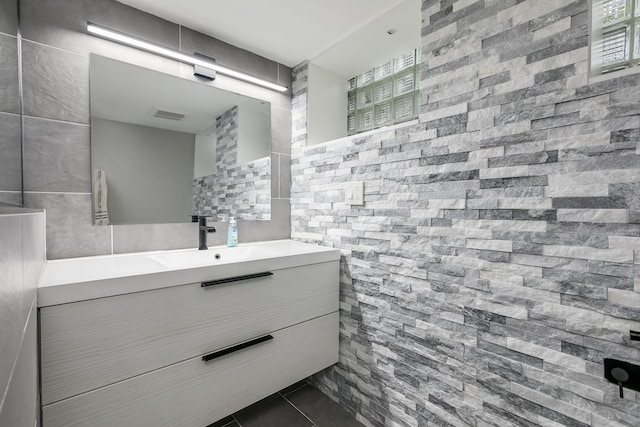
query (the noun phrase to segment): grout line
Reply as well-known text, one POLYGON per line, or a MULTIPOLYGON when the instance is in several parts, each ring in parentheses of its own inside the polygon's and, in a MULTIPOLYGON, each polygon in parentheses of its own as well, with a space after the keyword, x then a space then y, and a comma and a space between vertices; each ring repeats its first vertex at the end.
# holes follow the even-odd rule
POLYGON ((7 115, 19 117, 20 115, 20 113, 6 112, 0 111, 0 115, 7 115))
POLYGON ((19 37, 15 34, 8 33, 0 31, 0 36, 4 36, 9 37, 16 39, 19 37))
POLYGON ((89 192, 77 192, 57 191, 37 191, 25 190, 24 193, 27 194, 55 194, 57 195, 62 194, 83 195, 90 195, 93 193, 89 192))
POLYGON ((21 206, 25 206, 25 201, 24 191, 25 183, 25 119, 24 115, 25 111, 24 104, 24 85, 23 78, 24 74, 23 57, 23 42, 21 26, 21 14, 20 3, 18 0, 17 10, 16 47, 18 66, 17 64, 18 80, 19 114, 20 134, 20 162, 21 172, 20 176, 22 193, 20 199, 21 206))
MULTIPOLYGON (((0 412, 5 409, 4 404, 6 403, 8 394, 11 387, 14 379, 15 379, 16 369, 23 348, 25 344, 25 339, 26 335, 25 331, 32 314, 33 314, 33 301, 32 305, 20 338, 20 342, 16 353, 15 358, 12 364, 10 373, 6 384, 6 388, 2 391, 2 395, 0 395, 0 412)), ((38 300, 36 299, 34 302, 38 300)), ((36 318, 37 321, 37 315, 36 318)))
MULTIPOLYGON (((22 37, 21 36, 22 41, 26 41, 26 42, 45 47, 45 48, 49 48, 83 57, 90 58, 91 52, 83 52, 71 50, 67 48, 59 47, 54 45, 50 45, 46 43, 22 37)), ((87 35, 89 33, 83 33, 87 35)))
POLYGON ((280 195, 281 181, 281 156, 282 155, 278 154, 278 194, 278 198, 280 198, 281 194, 280 195))
POLYGON ((279 395, 295 409, 301 414, 310 422, 312 423, 312 427, 316 426, 315 422, 312 420, 303 412, 297 407, 288 399, 282 394, 283 393, 278 392, 279 395))
MULTIPOLYGON (((231 416, 233 419, 238 425, 238 426, 242 427, 241 423, 238 421, 234 414, 231 415, 231 416)), ((227 423, 227 426, 231 424, 233 423, 229 423, 228 425, 227 423)))
POLYGON ((90 127, 92 125, 89 123, 85 123, 67 120, 56 119, 45 117, 24 114, 22 115, 26 118, 40 120, 60 123, 63 124, 68 124, 82 126, 86 127, 90 127))
MULTIPOLYGON (((304 387, 309 385, 309 383, 307 382, 305 382, 298 387, 288 392, 287 391, 287 395, 299 390, 304 387)), ((280 392, 282 391, 279 391, 278 394, 282 395, 284 397, 285 395, 280 392)))

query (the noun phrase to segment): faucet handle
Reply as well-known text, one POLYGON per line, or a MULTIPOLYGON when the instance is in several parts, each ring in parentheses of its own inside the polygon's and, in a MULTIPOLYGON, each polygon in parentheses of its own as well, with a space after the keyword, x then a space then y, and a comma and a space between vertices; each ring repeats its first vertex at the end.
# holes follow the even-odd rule
POLYGON ((199 222, 201 219, 212 218, 212 215, 204 215, 192 214, 191 216, 190 214, 191 220, 191 222, 196 223, 194 222, 199 222))
POLYGON ((191 218, 192 218, 192 222, 198 222, 200 230, 201 230, 205 231, 209 233, 213 233, 217 231, 216 230, 215 227, 207 225, 207 218, 212 218, 212 216, 206 215, 192 215, 191 218))

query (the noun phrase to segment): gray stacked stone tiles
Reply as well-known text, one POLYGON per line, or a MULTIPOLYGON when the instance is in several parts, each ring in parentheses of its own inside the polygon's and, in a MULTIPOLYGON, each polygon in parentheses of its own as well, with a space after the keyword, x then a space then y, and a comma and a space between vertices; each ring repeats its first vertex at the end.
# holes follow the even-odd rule
POLYGON ((271 216, 271 161, 270 157, 261 158, 242 165, 238 164, 238 107, 236 106, 216 118, 216 133, 217 137, 216 152, 216 173, 194 180, 193 211, 198 214, 212 217, 219 221, 228 221, 230 217, 247 220, 269 220, 271 216), (255 198, 255 204, 251 199, 252 192, 255 198))
POLYGON ((617 386, 603 379, 603 358, 615 358, 640 363, 640 344, 629 341, 629 330, 640 329, 640 108, 640 73, 590 84, 588 77, 588 1, 564 0, 544 2, 532 0, 423 0, 421 111, 419 124, 314 146, 306 147, 307 63, 295 67, 293 87, 292 238, 341 249, 340 363, 315 377, 315 383, 369 426, 513 426, 632 427, 640 423, 640 397, 628 389, 621 400, 617 386), (364 206, 344 205, 344 183, 353 180, 365 181, 364 206))

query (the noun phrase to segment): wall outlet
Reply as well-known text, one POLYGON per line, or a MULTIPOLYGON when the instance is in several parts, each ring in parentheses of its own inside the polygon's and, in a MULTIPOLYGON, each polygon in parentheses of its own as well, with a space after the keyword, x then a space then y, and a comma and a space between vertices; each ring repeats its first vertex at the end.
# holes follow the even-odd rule
POLYGON ((257 203, 257 195, 256 191, 250 191, 248 194, 248 200, 250 207, 254 207, 257 203))
POLYGON ((353 181, 345 184, 345 204, 352 205, 364 205, 364 181, 353 181))

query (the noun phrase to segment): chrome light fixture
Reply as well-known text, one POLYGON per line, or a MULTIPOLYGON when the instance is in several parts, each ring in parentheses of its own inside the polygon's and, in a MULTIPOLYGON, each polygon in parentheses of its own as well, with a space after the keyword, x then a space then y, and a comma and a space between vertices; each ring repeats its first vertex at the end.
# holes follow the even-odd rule
POLYGON ((178 60, 195 66, 196 65, 212 69, 221 74, 240 80, 257 85, 281 92, 288 91, 287 87, 258 78, 220 65, 214 62, 204 60, 194 56, 183 53, 179 51, 154 44, 92 23, 87 23, 87 32, 94 35, 110 40, 169 58, 178 60))

